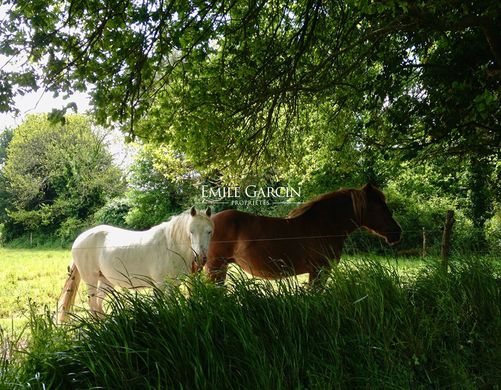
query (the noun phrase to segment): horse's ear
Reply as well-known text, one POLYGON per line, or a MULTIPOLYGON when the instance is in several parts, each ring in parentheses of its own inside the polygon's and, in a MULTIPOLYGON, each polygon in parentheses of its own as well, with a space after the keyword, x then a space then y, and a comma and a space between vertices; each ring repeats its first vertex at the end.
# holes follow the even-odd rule
POLYGON ((195 206, 192 206, 191 210, 190 208, 190 213, 193 218, 196 214, 196 211, 195 206))
POLYGON ((206 214, 209 218, 211 215, 211 207, 209 206, 206 210, 206 214))
POLYGON ((364 192, 365 190, 366 192, 374 189, 374 187, 371 183, 367 183, 363 188, 364 192))

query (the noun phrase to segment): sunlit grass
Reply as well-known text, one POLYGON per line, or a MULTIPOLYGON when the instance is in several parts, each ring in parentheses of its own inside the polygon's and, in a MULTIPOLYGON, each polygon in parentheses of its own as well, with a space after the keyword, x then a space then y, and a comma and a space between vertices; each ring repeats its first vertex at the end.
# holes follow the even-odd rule
MULTIPOLYGON (((14 249, 0 248, 0 327, 10 332, 20 330, 27 321, 29 302, 32 302, 42 310, 45 307, 55 311, 58 298, 67 275, 67 267, 70 261, 70 251, 61 249, 14 249)), ((84 302, 84 294, 80 293, 77 302, 78 306, 84 302)))
MULTIPOLYGON (((33 301, 41 310, 45 307, 55 311, 57 300, 67 276, 67 268, 71 258, 70 250, 64 249, 16 249, 0 248, 0 327, 11 332, 20 330, 27 321, 28 303, 33 301)), ((341 264, 357 264, 370 258, 396 268, 398 272, 409 277, 415 276, 420 268, 437 259, 428 259, 424 261, 419 258, 408 259, 394 258, 386 258, 379 256, 357 255, 346 255, 341 259, 341 264)), ((87 301, 84 284, 82 282, 76 302, 77 308, 87 308, 87 301)), ((252 277, 240 270, 238 266, 230 265, 229 274, 231 281, 231 275, 241 274, 245 277, 252 277)), ((294 278, 289 280, 304 285, 308 280, 308 275, 304 274, 294 278)))
POLYGON ((291 279, 277 282, 258 281, 234 270, 230 275, 231 282, 227 289, 216 287, 196 277, 185 286, 190 293, 177 289, 166 291, 155 290, 151 293, 139 296, 134 292, 122 291, 113 294, 107 316, 102 320, 82 315, 66 326, 55 326, 50 315, 30 314, 30 333, 24 354, 12 352, 10 360, 0 360, 0 368, 5 374, 0 383, 35 388, 267 388, 279 389, 302 388, 496 388, 501 381, 501 281, 492 261, 455 257, 447 274, 436 261, 425 263, 412 278, 378 258, 347 259, 331 271, 324 289, 311 289, 291 279))
MULTIPOLYGON (((385 257, 377 255, 367 254, 361 254, 357 255, 346 255, 341 258, 340 265, 344 266, 346 265, 355 267, 360 264, 369 261, 375 261, 391 268, 395 268, 400 275, 405 279, 411 279, 417 275, 422 268, 436 263, 440 261, 438 258, 430 257, 423 258, 419 257, 406 258, 392 257, 385 257)), ((241 275, 242 277, 253 278, 253 276, 241 270, 239 266, 234 264, 230 264, 228 270, 228 279, 231 283, 232 276, 241 275)), ((303 274, 287 278, 288 282, 295 283, 299 285, 304 285, 308 283, 308 274, 303 274)), ((333 264, 333 268, 338 265, 333 264)))

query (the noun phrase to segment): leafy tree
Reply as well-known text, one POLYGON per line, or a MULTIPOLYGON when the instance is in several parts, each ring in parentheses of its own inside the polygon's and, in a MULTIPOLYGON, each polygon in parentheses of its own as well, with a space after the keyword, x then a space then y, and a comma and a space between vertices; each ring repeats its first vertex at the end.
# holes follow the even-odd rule
POLYGON ((129 189, 126 194, 128 207, 125 222, 127 226, 137 229, 145 229, 164 221, 172 215, 177 214, 189 207, 196 193, 194 184, 198 181, 199 175, 193 168, 189 162, 184 159, 182 155, 174 153, 171 149, 164 146, 144 145, 137 156, 135 162, 131 167, 128 179, 129 189))
POLYGON ((7 153, 7 148, 13 136, 13 130, 11 129, 4 129, 0 134, 0 170, 4 164, 6 159, 7 153))
POLYGON ((8 204, 6 225, 12 235, 18 234, 24 231, 36 231, 50 234, 55 232, 64 224, 64 230, 68 231, 70 224, 75 229, 111 196, 119 194, 123 188, 120 171, 113 165, 111 156, 107 150, 103 141, 92 130, 91 123, 88 118, 81 116, 68 116, 65 125, 54 125, 48 120, 46 115, 34 115, 28 117, 25 122, 16 129, 7 150, 7 157, 3 173, 6 184, 5 190, 8 196, 8 204))
POLYGON ((91 93, 100 121, 120 120, 144 138, 177 141, 177 149, 197 157, 200 163, 219 158, 239 162, 242 155, 271 161, 276 154, 293 147, 295 138, 301 138, 317 125, 319 107, 330 106, 329 118, 343 111, 358 113, 358 134, 366 144, 393 146, 414 155, 417 151, 488 154, 498 152, 501 141, 499 130, 499 84, 501 51, 498 32, 500 3, 492 0, 457 2, 442 0, 418 3, 410 1, 367 2, 363 1, 338 2, 269 0, 219 2, 173 1, 165 2, 105 2, 7 1, 9 18, 2 25, 4 40, 1 51, 9 56, 29 51, 31 60, 21 72, 5 74, 3 107, 7 107, 16 87, 29 88, 40 84, 55 91, 83 90, 88 82, 96 86, 91 93), (44 69, 43 76, 28 67, 39 63, 44 69), (135 127, 149 113, 149 121, 140 128, 135 127))
POLYGON ((107 202, 103 207, 96 211, 93 217, 95 224, 105 224, 120 227, 128 227, 125 219, 127 215, 131 208, 130 203, 128 198, 122 197, 124 198, 115 198, 107 202))
POLYGON ((4 166, 7 154, 7 148, 13 136, 13 129, 4 129, 0 134, 0 229, 3 220, 4 222, 7 216, 6 209, 8 206, 8 194, 6 191, 6 181, 5 177, 3 173, 3 166, 4 166))

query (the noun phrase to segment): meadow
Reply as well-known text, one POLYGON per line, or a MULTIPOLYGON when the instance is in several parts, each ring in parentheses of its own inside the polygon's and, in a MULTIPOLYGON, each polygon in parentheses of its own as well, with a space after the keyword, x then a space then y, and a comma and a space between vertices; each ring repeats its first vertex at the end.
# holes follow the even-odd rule
POLYGON ((4 316, 15 315, 25 318, 26 328, 21 335, 22 346, 16 345, 3 333, 3 356, 0 361, 0 388, 238 388, 315 389, 357 387, 372 388, 499 388, 501 377, 501 282, 499 261, 457 255, 452 258, 450 270, 446 273, 436 260, 401 260, 349 255, 331 272, 325 289, 315 290, 304 287, 303 279, 274 282, 258 281, 233 270, 227 290, 214 286, 197 277, 188 280, 184 288, 167 292, 154 290, 148 294, 120 291, 109 301, 108 316, 98 321, 79 310, 71 322, 63 326, 54 325, 50 311, 60 291, 68 261, 68 251, 23 251, 18 254, 2 249, 2 280, 9 280, 9 288, 2 287, 1 301, 13 307, 4 316), (27 298, 38 289, 39 306, 25 305, 10 296, 18 293, 27 298), (18 278, 14 268, 4 268, 4 260, 11 254, 11 259, 26 265, 18 278))
MULTIPOLYGON (((58 298, 67 275, 67 268, 71 258, 70 250, 64 249, 34 249, 0 248, 0 327, 6 332, 16 335, 20 333, 27 322, 30 314, 30 303, 38 307, 38 312, 42 312, 46 309, 55 311, 58 298)), ((402 275, 414 275, 425 263, 419 258, 399 260, 394 259, 386 260, 381 257, 377 260, 396 267, 402 275)), ((85 287, 82 282, 76 302, 76 306, 81 309, 86 307, 85 287)), ((358 261, 358 256, 345 256, 342 262, 353 263, 358 261)), ((307 279, 306 274, 297 278, 299 283, 305 283, 307 279)), ((230 268, 230 273, 238 274, 238 268, 230 268)))
POLYGON ((69 250, 59 249, 16 249, 0 248, 0 326, 6 331, 19 331, 26 322, 28 317, 28 305, 30 301, 41 307, 46 307, 54 308, 62 287, 67 270, 67 266, 70 260, 69 250))

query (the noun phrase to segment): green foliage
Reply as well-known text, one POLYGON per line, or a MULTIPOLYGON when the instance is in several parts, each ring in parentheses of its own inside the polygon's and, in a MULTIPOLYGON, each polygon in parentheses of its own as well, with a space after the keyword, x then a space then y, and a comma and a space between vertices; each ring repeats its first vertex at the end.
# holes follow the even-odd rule
MULTIPOLYGON (((458 238, 473 241, 486 248, 483 225, 493 214, 492 200, 500 197, 500 90, 499 2, 492 0, 457 2, 445 1, 336 2, 268 0, 253 2, 122 2, 118 4, 71 1, 62 5, 54 0, 29 2, 8 0, 7 18, 2 22, 0 53, 16 57, 31 53, 18 70, 1 69, 0 110, 11 108, 14 95, 41 86, 57 93, 85 90, 90 83, 97 121, 103 124, 120 122, 131 136, 169 145, 153 158, 165 161, 135 168, 126 223, 138 229, 149 226, 188 206, 188 200, 199 200, 190 187, 194 180, 189 172, 230 185, 256 179, 302 186, 304 199, 339 188, 370 183, 397 188, 393 177, 401 177, 408 188, 395 192, 405 227, 425 224, 427 229, 437 229, 439 214, 446 205, 459 207, 458 238), (414 175, 408 165, 400 168, 401 161, 424 162, 430 178, 418 174, 422 181, 406 180, 405 175, 414 175)), ((71 206, 61 200, 49 205, 10 215, 27 226, 58 225, 71 206)), ((50 117, 62 122, 66 111, 74 108, 71 103, 50 117)), ((28 175, 21 184, 26 192, 34 188, 28 175)), ((7 223, 5 230, 15 232, 15 228, 7 223)), ((279 213, 281 208, 264 212, 279 213)))
POLYGON ((487 221, 485 231, 486 239, 488 243, 489 248, 491 249, 492 253, 501 253, 501 208, 498 208, 497 211, 491 219, 487 221))
POLYGON ((62 243, 72 243, 79 234, 83 232, 87 227, 88 229, 88 224, 86 220, 78 219, 80 218, 70 216, 63 221, 61 223, 55 234, 60 238, 62 243))
POLYGON ((7 155, 7 148, 13 137, 14 133, 15 132, 11 129, 5 129, 0 132, 0 167, 4 165, 7 155))
POLYGON ((474 238, 477 241, 479 248, 483 248, 487 245, 484 229, 484 225, 487 219, 492 216, 492 203, 491 186, 489 186, 490 178, 492 171, 492 165, 490 161, 480 161, 476 159, 470 162, 469 177, 469 200, 468 213, 472 220, 475 229, 477 233, 474 238))
POLYGON ((402 227, 404 232, 402 243, 398 246, 399 250, 413 249, 417 250, 422 248, 422 230, 425 229, 427 253, 439 253, 443 227, 447 210, 455 210, 455 221, 452 238, 453 242, 452 247, 461 254, 479 250, 483 252, 487 249, 478 242, 478 227, 474 226, 469 209, 466 205, 469 196, 467 191, 468 185, 468 164, 454 159, 450 159, 446 161, 441 159, 440 164, 430 163, 419 165, 405 165, 399 174, 388 181, 388 185, 385 191, 388 196, 388 203, 402 227), (448 164, 454 165, 456 169, 452 169, 448 164))
MULTIPOLYGON (((0 134, 0 223, 6 220, 7 215, 6 210, 9 204, 9 196, 6 190, 7 185, 5 176, 3 172, 3 168, 6 160, 7 154, 7 148, 13 137, 13 129, 4 129, 0 134)), ((0 230, 3 231, 3 225, 0 230)), ((0 243, 3 241, 0 237, 0 243)))
MULTIPOLYGON (((29 341, 25 347, 27 351, 30 351, 22 366, 20 366, 15 370, 10 370, 4 369, 0 381, 0 387, 5 389, 9 388, 21 378, 25 376, 29 373, 34 373, 32 377, 27 379, 21 386, 28 386, 34 388, 56 388, 57 386, 53 379, 42 384, 40 375, 35 370, 45 364, 46 360, 43 354, 56 354, 68 344, 71 339, 71 335, 67 330, 55 324, 52 319, 52 314, 50 309, 45 306, 43 314, 39 314, 40 308, 30 300, 27 315, 29 319, 27 326, 17 338, 17 343, 21 337, 28 337, 29 341)), ((7 347, 10 345, 8 352, 11 356, 7 359, 0 362, 7 368, 12 368, 8 361, 17 357, 23 353, 16 349, 16 340, 9 340, 0 333, 0 342, 7 347)))
POLYGON ((412 158, 421 153, 428 156, 443 153, 473 156, 499 155, 500 140, 499 67, 501 54, 497 36, 500 4, 493 0, 454 2, 443 0, 432 2, 330 2, 295 0, 212 2, 123 2, 117 4, 71 1, 63 6, 55 0, 29 2, 8 0, 7 16, 2 26, 3 41, 0 52, 8 56, 31 53, 21 70, 13 72, 2 71, 4 82, 0 91, 0 109, 5 110, 12 106, 13 95, 42 85, 53 91, 71 92, 93 86, 91 94, 100 123, 122 122, 130 132, 146 139, 171 143, 199 167, 215 164, 236 174, 262 166, 289 166, 291 158, 302 159, 300 141, 322 130, 326 141, 380 149, 412 158), (43 66, 42 74, 35 71, 35 65, 43 66))
POLYGON ((439 253, 445 217, 447 210, 455 210, 455 220, 453 238, 453 248, 462 254, 477 248, 470 239, 473 235, 473 229, 470 219, 466 217, 462 211, 458 206, 457 199, 445 196, 427 196, 425 193, 399 192, 393 187, 388 192, 390 209, 394 210, 395 217, 399 222, 404 232, 402 243, 398 245, 398 250, 417 249, 421 250, 422 244, 422 231, 425 230, 426 238, 426 244, 428 253, 439 253))
POLYGON ((164 221, 172 215, 177 214, 191 206, 192 199, 196 193, 195 184, 198 180, 199 175, 182 155, 174 153, 171 149, 164 146, 144 146, 138 154, 135 163, 131 166, 129 178, 129 189, 126 194, 129 207, 125 220, 127 226, 137 229, 145 229, 164 221))
POLYGON ((414 278, 401 278, 394 268, 371 261, 341 264, 330 273, 327 286, 322 292, 298 286, 285 280, 275 284, 235 276, 228 290, 206 284, 195 277, 189 281, 189 297, 178 288, 167 292, 154 289, 152 294, 141 296, 131 292, 114 293, 110 305, 110 315, 100 320, 84 317, 65 327, 54 327, 50 318, 32 315, 30 347, 25 354, 8 363, 0 383, 28 384, 32 387, 187 388, 254 388, 288 389, 293 388, 443 388, 458 385, 469 388, 498 386, 501 376, 499 362, 501 355, 501 286, 498 268, 489 262, 457 257, 451 264, 451 272, 445 273, 438 264, 429 264, 414 278))
POLYGON ((80 116, 69 116, 65 125, 50 123, 44 114, 30 117, 14 131, 14 136, 8 147, 6 163, 2 172, 6 184, 7 208, 6 228, 11 238, 24 232, 39 232, 47 235, 57 233, 64 239, 70 238, 71 233, 99 207, 103 205, 108 197, 117 195, 123 189, 120 171, 113 166, 111 157, 100 138, 92 131, 90 119, 80 116))
POLYGON ((129 212, 131 208, 130 202, 128 198, 116 198, 109 201, 101 208, 95 213, 93 218, 96 224, 105 224, 120 227, 126 227, 126 217, 129 212))

